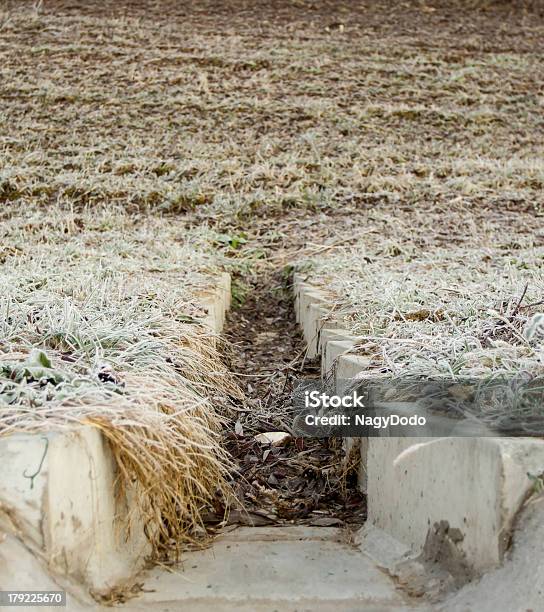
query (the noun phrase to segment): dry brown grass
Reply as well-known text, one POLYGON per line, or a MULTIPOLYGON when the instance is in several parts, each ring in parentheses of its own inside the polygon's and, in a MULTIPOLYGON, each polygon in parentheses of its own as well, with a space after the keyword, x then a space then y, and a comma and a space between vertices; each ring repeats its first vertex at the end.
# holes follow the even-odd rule
POLYGON ((2 68, 0 143, 0 201, 12 205, 30 200, 46 204, 56 200, 71 205, 119 202, 131 210, 187 211, 196 208, 211 223, 226 216, 247 227, 253 214, 301 207, 326 210, 381 201, 423 206, 460 201, 468 205, 492 204, 527 208, 542 205, 543 22, 540 15, 493 5, 470 11, 467 3, 411 3, 357 4, 340 2, 208 3, 68 3, 47 1, 39 11, 17 2, 3 26, 0 53, 2 68))

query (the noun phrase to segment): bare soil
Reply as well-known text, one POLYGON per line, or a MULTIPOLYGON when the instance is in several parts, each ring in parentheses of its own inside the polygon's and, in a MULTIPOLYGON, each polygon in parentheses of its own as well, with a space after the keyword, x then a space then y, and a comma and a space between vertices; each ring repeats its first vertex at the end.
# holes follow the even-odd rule
POLYGON ((255 525, 292 523, 326 526, 362 523, 366 510, 362 494, 358 491, 356 476, 346 464, 341 440, 291 437, 285 445, 276 447, 258 442, 254 436, 260 432, 279 431, 290 433, 293 408, 291 399, 294 386, 300 379, 319 378, 319 363, 306 360, 304 343, 297 328, 288 280, 279 273, 268 273, 254 281, 245 299, 230 312, 225 333, 230 345, 230 365, 246 395, 246 399, 238 408, 238 417, 226 434, 226 446, 239 465, 232 479, 236 492, 244 510, 231 512, 230 522, 255 525))

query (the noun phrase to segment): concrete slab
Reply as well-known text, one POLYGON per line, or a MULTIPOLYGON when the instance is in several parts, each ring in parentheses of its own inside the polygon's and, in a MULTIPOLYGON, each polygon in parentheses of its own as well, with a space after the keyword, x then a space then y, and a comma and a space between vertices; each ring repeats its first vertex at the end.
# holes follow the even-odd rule
POLYGON ((378 567, 392 571, 400 560, 407 558, 411 553, 410 548, 404 545, 398 540, 386 532, 368 522, 357 532, 356 541, 363 553, 368 556, 375 562, 378 567))
POLYGON ((379 611, 410 609, 389 577, 377 568, 371 560, 342 538, 342 530, 333 528, 290 527, 281 529, 269 528, 241 528, 219 539, 211 549, 187 553, 182 564, 170 573, 160 569, 152 570, 143 578, 145 594, 130 604, 133 610, 280 610, 336 610, 379 611))
MULTIPOLYGON (((54 591, 67 590, 67 601, 66 610, 77 612, 81 611, 94 612, 100 608, 84 590, 73 584, 53 578, 44 563, 34 551, 28 548, 15 535, 0 532, 0 590, 54 591)), ((27 611, 35 612, 36 606, 17 606, 17 610, 22 612, 27 611)), ((46 607, 50 610, 59 608, 46 607)))

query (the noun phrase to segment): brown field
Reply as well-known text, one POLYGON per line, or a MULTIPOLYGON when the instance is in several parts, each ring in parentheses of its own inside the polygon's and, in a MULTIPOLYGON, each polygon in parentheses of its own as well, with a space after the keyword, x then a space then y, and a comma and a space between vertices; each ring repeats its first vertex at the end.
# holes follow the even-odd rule
POLYGON ((198 209, 201 217, 243 217, 296 207, 325 210, 366 206, 381 202, 420 206, 439 203, 509 207, 525 211, 542 205, 544 76, 543 56, 544 22, 536 5, 513 9, 511 4, 455 2, 207 2, 45 2, 36 7, 22 2, 4 3, 0 19, 0 201, 13 211, 17 203, 76 206, 117 202, 132 210, 176 212, 198 209))

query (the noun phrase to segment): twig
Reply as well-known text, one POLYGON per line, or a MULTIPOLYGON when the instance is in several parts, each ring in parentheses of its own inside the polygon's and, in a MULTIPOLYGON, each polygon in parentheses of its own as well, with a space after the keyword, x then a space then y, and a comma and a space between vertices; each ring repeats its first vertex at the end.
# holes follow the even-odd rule
POLYGON ((510 316, 510 320, 512 320, 518 312, 521 306, 521 304, 525 296, 528 289, 528 284, 527 282, 517 304, 510 316))
POLYGON ((534 302, 529 304, 523 305, 518 308, 523 309, 524 309, 542 305, 544 304, 544 300, 539 300, 541 301, 534 302))
POLYGON ((49 444, 49 440, 46 436, 42 436, 42 439, 45 440, 45 444, 44 451, 37 469, 33 474, 27 474, 26 468, 23 472, 23 477, 30 480, 30 489, 33 489, 35 477, 40 474, 47 453, 49 444))

